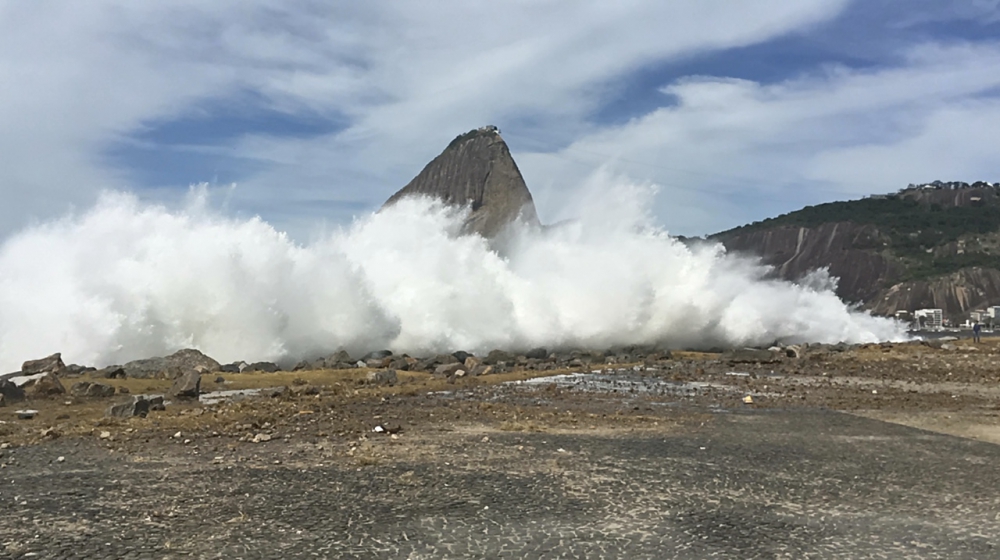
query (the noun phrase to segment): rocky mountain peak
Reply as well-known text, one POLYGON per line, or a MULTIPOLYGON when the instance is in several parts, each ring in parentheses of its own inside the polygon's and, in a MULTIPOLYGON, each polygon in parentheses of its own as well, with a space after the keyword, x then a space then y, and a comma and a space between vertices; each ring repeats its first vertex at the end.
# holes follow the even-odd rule
POLYGON ((386 201, 385 207, 407 196, 420 195, 436 197, 449 204, 467 206, 471 209, 464 230, 492 239, 513 221, 519 220, 532 225, 540 224, 530 192, 499 131, 495 126, 484 126, 458 136, 409 183, 386 201))

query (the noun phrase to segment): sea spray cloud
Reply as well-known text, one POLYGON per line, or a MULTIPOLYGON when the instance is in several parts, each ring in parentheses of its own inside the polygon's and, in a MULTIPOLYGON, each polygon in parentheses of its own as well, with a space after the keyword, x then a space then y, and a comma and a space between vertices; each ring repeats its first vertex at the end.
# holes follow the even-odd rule
POLYGON ((577 220, 543 231, 515 227, 497 249, 480 237, 459 235, 464 212, 424 198, 407 199, 303 247, 261 220, 228 218, 212 210, 201 193, 179 212, 141 203, 129 194, 107 194, 88 212, 24 230, 0 245, 0 371, 15 371, 23 360, 61 351, 67 361, 101 366, 193 346, 220 360, 294 360, 344 349, 356 353, 382 347, 415 354, 458 349, 480 352, 496 347, 525 348, 534 346, 599 348, 622 344, 653 343, 682 346, 769 344, 774 341, 861 342, 903 338, 898 324, 849 309, 822 283, 794 284, 765 278, 767 269, 747 259, 727 256, 720 246, 687 247, 651 225, 644 210, 648 189, 617 188, 586 199, 577 220))

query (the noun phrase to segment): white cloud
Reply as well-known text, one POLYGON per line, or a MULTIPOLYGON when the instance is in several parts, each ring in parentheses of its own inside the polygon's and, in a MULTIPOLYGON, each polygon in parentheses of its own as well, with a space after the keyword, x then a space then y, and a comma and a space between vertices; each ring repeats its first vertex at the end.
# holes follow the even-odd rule
MULTIPOLYGON (((622 125, 604 126, 588 120, 613 90, 640 69, 703 53, 759 43, 831 20, 847 6, 847 0, 631 2, 524 1, 512 3, 437 2, 432 4, 287 1, 277 0, 143 3, 97 0, 86 3, 0 1, 0 192, 0 236, 34 216, 44 219, 90 202, 98 188, 129 188, 129 177, 106 160, 103 151, 149 124, 196 113, 208 102, 240 103, 247 93, 273 110, 331 117, 348 125, 335 134, 310 138, 252 135, 224 144, 194 145, 189 149, 244 158, 265 168, 241 183, 232 200, 235 207, 259 213, 302 236, 319 216, 341 221, 362 207, 373 208, 409 179, 457 133, 489 122, 502 126, 546 220, 560 219, 568 198, 596 169, 662 185, 656 214, 669 228, 682 233, 708 232, 811 202, 892 190, 912 181, 936 179, 1000 180, 991 132, 1000 121, 1000 102, 989 95, 1000 88, 1000 45, 913 46, 891 67, 862 71, 830 66, 774 85, 717 77, 688 77, 663 86, 663 106, 622 125), (567 146, 555 152, 540 151, 539 146, 567 146)), ((920 18, 970 17, 989 21, 997 5, 992 2, 951 3, 939 13, 926 6, 920 18)), ((171 198, 171 191, 159 188, 146 196, 171 198)))
POLYGON ((563 206, 573 187, 591 169, 611 167, 634 178, 652 181, 663 186, 656 212, 671 229, 684 233, 706 233, 738 225, 756 212, 758 217, 772 216, 776 208, 791 210, 806 203, 892 191, 914 181, 1000 179, 1000 159, 990 141, 1000 119, 1000 99, 988 96, 1000 87, 1000 45, 966 46, 947 47, 925 46, 914 49, 899 67, 860 71, 838 68, 772 85, 722 78, 688 78, 663 88, 664 93, 675 97, 676 104, 661 108, 626 124, 581 137, 563 150, 552 154, 528 154, 520 160, 528 176, 553 178, 545 204, 549 210, 563 206))
POLYGON ((229 147, 232 153, 271 163, 273 170, 248 181, 239 191, 249 206, 274 206, 280 215, 284 198, 296 201, 349 199, 377 204, 459 131, 488 122, 534 123, 521 128, 565 140, 589 130, 585 119, 610 83, 647 64, 712 50, 751 44, 805 28, 836 15, 847 0, 755 1, 690 0, 683 2, 573 2, 557 0, 509 3, 436 2, 432 3, 283 2, 279 0, 141 3, 109 0, 72 3, 43 1, 0 3, 0 145, 6 163, 0 170, 0 233, 24 222, 26 216, 47 217, 62 212, 69 204, 86 204, 98 188, 128 186, 126 177, 102 158, 102 150, 148 123, 186 115, 207 100, 231 100, 238 92, 251 91, 277 110, 347 116, 350 126, 336 135, 306 141, 263 137, 247 138, 229 147))

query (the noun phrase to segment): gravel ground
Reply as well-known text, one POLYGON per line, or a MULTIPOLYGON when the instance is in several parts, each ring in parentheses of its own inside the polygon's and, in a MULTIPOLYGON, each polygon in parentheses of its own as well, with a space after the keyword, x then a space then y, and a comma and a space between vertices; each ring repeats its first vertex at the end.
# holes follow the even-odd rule
MULTIPOLYGON (((396 388, 368 388, 336 373, 288 374, 306 391, 212 406, 174 404, 146 418, 98 420, 108 402, 58 399, 30 403, 41 410, 36 420, 0 423, 0 558, 918 558, 1000 558, 1000 446, 1000 395, 996 366, 1000 344, 876 345, 840 351, 820 351, 777 363, 729 363, 715 356, 680 357, 648 367, 607 368, 603 374, 528 380, 540 372, 447 382, 413 374, 396 388)), ((264 386, 285 376, 235 377, 224 385, 264 386)))
POLYGON ((1000 556, 1000 447, 833 412, 801 410, 756 410, 703 415, 681 410, 672 414, 697 419, 634 432, 610 429, 531 433, 495 431, 487 426, 466 426, 451 431, 366 440, 350 455, 315 444, 281 440, 256 445, 220 440, 221 456, 193 455, 185 445, 159 445, 144 451, 113 452, 91 441, 66 440, 5 450, 8 466, 0 472, 0 551, 8 558, 585 558, 990 558, 1000 556))

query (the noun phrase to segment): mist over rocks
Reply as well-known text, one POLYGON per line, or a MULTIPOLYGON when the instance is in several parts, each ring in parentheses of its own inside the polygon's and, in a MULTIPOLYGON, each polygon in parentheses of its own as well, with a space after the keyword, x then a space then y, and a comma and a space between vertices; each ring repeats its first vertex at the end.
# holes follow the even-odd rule
MULTIPOLYGON (((180 376, 199 367, 204 374, 226 369, 327 368, 361 364, 406 371, 460 350, 484 358, 479 365, 490 366, 489 351, 499 349, 546 363, 550 354, 582 348, 598 352, 633 345, 654 345, 663 349, 767 347, 775 343, 855 343, 905 339, 901 324, 852 309, 837 298, 831 278, 796 283, 776 280, 755 260, 730 256, 717 243, 688 247, 657 226, 648 212, 653 190, 604 175, 585 185, 569 210, 579 218, 558 228, 540 229, 528 190, 497 131, 480 129, 460 136, 379 211, 358 217, 353 224, 300 246, 259 218, 235 219, 213 209, 206 191, 193 191, 187 206, 178 211, 143 203, 133 196, 109 192, 90 210, 27 229, 0 243, 0 371, 15 369, 26 359, 59 351, 70 360, 100 368, 104 377, 180 376), (36 264, 38 254, 48 255, 51 266, 41 271, 36 264), (502 254, 485 235, 503 235, 502 254), (381 349, 392 353, 379 357, 366 355, 381 349)), ((465 372, 477 369, 452 355, 432 365, 462 364, 465 372)))

